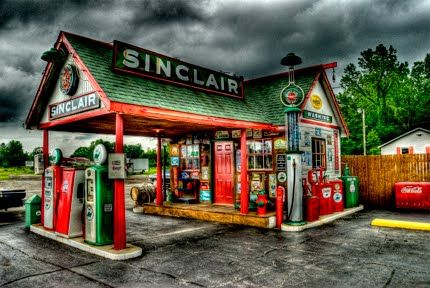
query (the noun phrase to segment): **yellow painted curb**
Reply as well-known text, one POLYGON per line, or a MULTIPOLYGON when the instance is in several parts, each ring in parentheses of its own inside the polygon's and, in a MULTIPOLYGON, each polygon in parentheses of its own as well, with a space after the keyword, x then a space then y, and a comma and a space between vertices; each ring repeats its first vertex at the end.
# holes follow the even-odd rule
POLYGON ((382 227, 397 228, 409 229, 418 230, 430 231, 430 223, 418 222, 402 221, 398 220, 380 219, 375 219, 371 221, 371 225, 374 226, 382 227))

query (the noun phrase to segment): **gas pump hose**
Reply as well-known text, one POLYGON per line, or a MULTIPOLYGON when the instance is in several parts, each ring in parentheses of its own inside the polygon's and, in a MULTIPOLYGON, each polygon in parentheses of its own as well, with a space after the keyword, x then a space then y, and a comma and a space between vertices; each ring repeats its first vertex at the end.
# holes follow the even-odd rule
POLYGON ((287 214, 287 219, 290 220, 291 213, 293 209, 294 200, 295 194, 295 190, 296 172, 296 163, 294 158, 293 161, 293 181, 292 198, 290 208, 287 214))

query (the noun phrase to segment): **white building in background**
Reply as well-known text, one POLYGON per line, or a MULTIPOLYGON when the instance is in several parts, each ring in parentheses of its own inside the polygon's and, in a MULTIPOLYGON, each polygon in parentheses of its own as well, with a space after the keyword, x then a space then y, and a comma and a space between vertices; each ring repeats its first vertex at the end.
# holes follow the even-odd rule
POLYGON ((416 128, 385 143, 378 147, 381 149, 381 155, 400 154, 415 154, 430 153, 430 131, 422 128, 416 128))

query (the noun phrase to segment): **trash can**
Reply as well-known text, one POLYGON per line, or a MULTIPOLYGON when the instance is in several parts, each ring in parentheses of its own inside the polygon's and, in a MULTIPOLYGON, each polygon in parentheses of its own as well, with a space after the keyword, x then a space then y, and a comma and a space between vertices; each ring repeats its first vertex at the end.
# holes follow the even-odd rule
POLYGON ((29 229, 32 224, 39 223, 41 222, 41 197, 38 195, 34 195, 25 201, 25 212, 26 210, 25 217, 25 228, 29 229))
POLYGON ((345 166, 344 175, 339 178, 341 178, 343 182, 344 192, 345 202, 344 200, 345 208, 348 208, 357 207, 359 203, 359 180, 357 176, 350 176, 349 173, 349 168, 345 166))

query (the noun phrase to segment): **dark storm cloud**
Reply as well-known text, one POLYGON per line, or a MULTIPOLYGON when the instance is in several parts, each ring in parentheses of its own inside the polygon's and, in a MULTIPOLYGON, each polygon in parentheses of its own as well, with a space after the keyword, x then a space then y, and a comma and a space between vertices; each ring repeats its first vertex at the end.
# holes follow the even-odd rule
POLYGON ((40 58, 41 53, 53 46, 60 30, 67 31, 108 42, 115 39, 124 41, 192 63, 217 70, 229 71, 250 78, 286 70, 279 63, 281 58, 291 51, 303 57, 303 66, 338 61, 338 77, 347 64, 356 60, 362 50, 375 47, 380 43, 394 46, 398 51, 399 59, 411 62, 424 59, 425 53, 430 53, 429 44, 430 1, 400 1, 382 0, 340 1, 334 0, 312 1, 172 1, 19 1, 0 1, 0 121, 24 119, 34 97, 45 64, 40 58))

